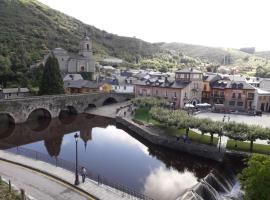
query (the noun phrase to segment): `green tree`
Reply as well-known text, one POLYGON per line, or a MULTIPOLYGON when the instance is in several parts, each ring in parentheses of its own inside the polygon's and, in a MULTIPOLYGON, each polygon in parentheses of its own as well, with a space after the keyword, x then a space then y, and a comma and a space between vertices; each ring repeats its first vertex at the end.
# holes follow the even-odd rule
POLYGON ((46 62, 45 65, 43 72, 42 78, 40 83, 39 92, 40 95, 46 95, 59 94, 63 94, 64 92, 63 81, 60 73, 58 60, 53 56, 49 56, 49 57, 46 62))
POLYGON ((256 154, 254 154, 248 162, 247 164, 247 168, 244 169, 238 176, 238 177, 245 192, 245 197, 244 195, 245 200, 269 200, 270 194, 270 189, 269 191, 270 185, 270 157, 266 155, 256 154))

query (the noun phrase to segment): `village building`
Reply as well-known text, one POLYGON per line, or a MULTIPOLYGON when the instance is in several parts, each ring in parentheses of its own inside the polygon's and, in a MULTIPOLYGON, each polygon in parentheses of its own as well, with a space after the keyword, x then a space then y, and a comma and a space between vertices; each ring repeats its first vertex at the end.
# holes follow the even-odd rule
POLYGON ((92 81, 80 79, 78 80, 72 80, 64 81, 64 85, 65 93, 70 94, 79 93, 83 94, 84 93, 93 93, 100 92, 100 86, 96 81, 92 81))
POLYGON ((172 102, 175 108, 184 108, 185 104, 190 103, 195 105, 201 102, 201 98, 203 87, 203 72, 191 68, 187 69, 180 70, 175 72, 175 78, 164 76, 156 77, 145 80, 139 80, 134 83, 135 87, 135 96, 150 96, 154 97, 165 98, 172 102))
POLYGON ((83 80, 83 78, 81 74, 66 74, 63 79, 64 83, 66 81, 71 81, 71 80, 75 81, 79 80, 83 80))
POLYGON ((202 99, 202 103, 207 103, 211 104, 213 103, 212 100, 211 96, 212 92, 212 88, 211 85, 216 81, 222 79, 221 75, 220 75, 216 73, 212 73, 208 72, 203 75, 203 84, 202 99))
POLYGON ((241 76, 226 76, 228 77, 224 77, 220 80, 215 81, 211 86, 211 90, 212 94, 211 95, 213 104, 216 110, 223 111, 221 112, 240 111, 247 112, 256 110, 255 109, 255 98, 256 88, 246 82, 245 78, 241 76))
POLYGON ((255 104, 255 110, 259 110, 263 112, 269 112, 270 110, 270 92, 268 91, 263 90, 259 88, 256 89, 255 97, 255 101, 254 106, 255 104))
POLYGON ((83 73, 88 72, 86 73, 91 73, 91 79, 95 81, 95 59, 93 55, 92 45, 92 41, 91 40, 87 35, 87 33, 86 32, 82 40, 79 45, 79 52, 76 54, 68 52, 65 50, 61 48, 56 48, 54 49, 48 54, 44 57, 44 63, 46 63, 46 61, 51 54, 53 54, 57 59, 59 63, 59 67, 61 72, 64 73, 83 73))
POLYGON ((0 99, 12 99, 24 97, 31 96, 30 90, 27 88, 23 88, 17 87, 19 88, 7 88, 1 89, 0 87, 0 99))
POLYGON ((121 76, 116 76, 114 80, 111 84, 112 84, 112 90, 117 93, 134 93, 134 87, 133 83, 134 79, 130 78, 128 78, 121 76))

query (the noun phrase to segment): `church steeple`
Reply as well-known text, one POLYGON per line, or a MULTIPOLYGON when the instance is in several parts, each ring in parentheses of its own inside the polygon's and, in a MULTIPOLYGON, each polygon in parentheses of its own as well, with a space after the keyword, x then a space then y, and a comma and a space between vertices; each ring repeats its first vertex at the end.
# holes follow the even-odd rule
POLYGON ((84 57, 90 58, 93 54, 92 53, 92 42, 90 38, 88 37, 87 30, 85 30, 84 36, 81 42, 80 43, 80 49, 79 54, 84 57))

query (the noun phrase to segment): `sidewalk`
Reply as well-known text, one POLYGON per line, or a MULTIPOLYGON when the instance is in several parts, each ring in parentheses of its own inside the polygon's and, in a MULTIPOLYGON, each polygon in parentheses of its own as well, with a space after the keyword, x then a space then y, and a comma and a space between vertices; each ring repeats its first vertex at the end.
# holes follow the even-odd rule
POLYGON ((93 200, 89 196, 73 190, 74 189, 65 184, 57 182, 57 181, 51 178, 34 171, 28 169, 18 165, 3 161, 0 161, 0 175, 6 180, 10 180, 12 184, 18 189, 23 189, 26 191, 26 195, 28 195, 27 199, 36 200, 70 200, 74 199, 79 200, 86 200, 90 199, 93 200))
MULTIPOLYGON (((69 186, 73 187, 74 181, 74 173, 71 172, 62 168, 40 161, 35 160, 19 155, 17 155, 0 150, 0 160, 4 160, 20 164, 31 169, 34 169, 54 177, 65 183, 71 185, 69 186)), ((89 179, 86 179, 85 183, 81 183, 78 187, 81 191, 87 194, 90 194, 98 199, 107 200, 114 200, 119 199, 123 200, 128 199, 137 199, 137 198, 127 194, 105 185, 98 185, 98 183, 89 179)), ((0 169, 2 169, 2 162, 0 162, 0 169)), ((34 184, 33 187, 37 187, 34 184)), ((76 198, 70 198, 73 199, 78 199, 76 198)), ((32 176, 33 174, 29 175, 32 176)), ((31 177, 30 180, 32 180, 31 177)))

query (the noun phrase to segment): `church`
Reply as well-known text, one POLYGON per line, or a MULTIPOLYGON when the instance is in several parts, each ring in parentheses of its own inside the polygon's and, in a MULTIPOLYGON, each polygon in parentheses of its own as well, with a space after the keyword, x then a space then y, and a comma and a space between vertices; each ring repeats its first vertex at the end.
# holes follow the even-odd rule
POLYGON ((63 73, 81 73, 86 72, 91 73, 91 76, 92 80, 95 80, 95 59, 93 55, 92 47, 92 43, 91 39, 87 36, 87 33, 85 33, 84 36, 79 45, 80 49, 78 53, 76 54, 68 52, 62 48, 57 48, 53 49, 51 53, 47 54, 44 58, 44 63, 46 63, 46 61, 50 54, 53 53, 56 58, 58 59, 60 70, 63 73))

